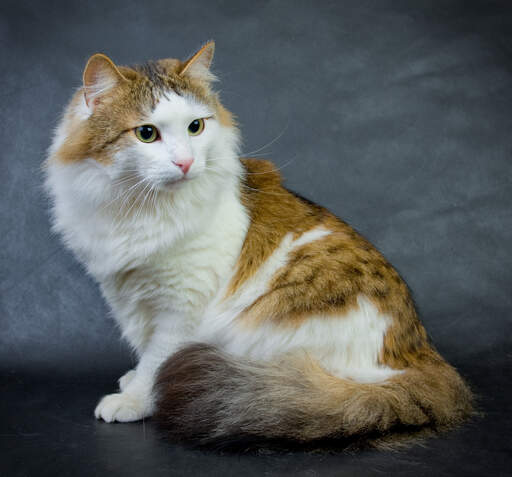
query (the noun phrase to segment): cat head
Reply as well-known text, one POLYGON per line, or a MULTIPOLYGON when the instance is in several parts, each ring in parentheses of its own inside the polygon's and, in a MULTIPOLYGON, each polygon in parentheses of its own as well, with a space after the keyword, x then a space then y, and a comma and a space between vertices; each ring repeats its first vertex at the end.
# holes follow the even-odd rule
POLYGON ((62 167, 75 166, 82 171, 85 164, 92 165, 95 171, 104 175, 102 187, 122 188, 142 186, 158 191, 176 191, 200 180, 204 182, 209 179, 222 183, 221 177, 239 174, 238 146, 239 134, 231 114, 223 107, 211 86, 215 78, 210 69, 214 51, 214 42, 209 42, 187 60, 165 59, 133 67, 118 66, 104 54, 95 54, 88 61, 83 74, 83 86, 76 92, 60 124, 50 151, 50 162, 62 167))

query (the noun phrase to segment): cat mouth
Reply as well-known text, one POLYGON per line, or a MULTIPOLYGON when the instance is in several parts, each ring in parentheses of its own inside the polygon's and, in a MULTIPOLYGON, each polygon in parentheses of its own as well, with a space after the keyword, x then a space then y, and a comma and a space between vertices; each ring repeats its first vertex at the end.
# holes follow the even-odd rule
POLYGON ((193 178, 186 175, 184 175, 181 177, 164 180, 157 186, 165 190, 170 190, 175 189, 179 187, 182 187, 185 183, 190 181, 193 178))

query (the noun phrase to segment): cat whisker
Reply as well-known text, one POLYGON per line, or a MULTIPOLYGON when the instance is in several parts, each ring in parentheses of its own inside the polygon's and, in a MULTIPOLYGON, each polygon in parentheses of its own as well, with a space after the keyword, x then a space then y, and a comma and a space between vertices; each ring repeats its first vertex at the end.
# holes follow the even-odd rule
MULTIPOLYGON (((138 213, 138 208, 134 209, 133 208, 134 206, 137 207, 137 204, 141 205, 140 200, 140 198, 143 197, 148 185, 150 186, 152 184, 148 180, 144 186, 136 196, 130 207, 124 216, 126 219, 132 209, 134 210, 135 213, 138 213)), ((137 217, 135 214, 135 221, 137 217)))
POLYGON ((215 173, 222 174, 222 175, 227 173, 228 171, 224 169, 217 168, 205 166, 204 169, 206 171, 210 171, 215 173))
MULTIPOLYGON (((105 209, 115 202, 123 199, 123 198, 128 196, 131 191, 139 185, 143 183, 145 179, 142 179, 137 182, 128 189, 124 191, 123 190, 121 194, 116 194, 116 196, 110 201, 101 208, 105 209)), ((123 204, 124 206, 124 201, 123 204)))
POLYGON ((114 186, 118 186, 131 182, 139 180, 136 176, 132 176, 130 177, 126 177, 122 179, 112 182, 113 187, 114 186))
POLYGON ((286 131, 289 125, 288 121, 285 126, 279 134, 273 139, 269 142, 263 146, 253 151, 243 154, 248 156, 253 155, 261 151, 270 146, 280 139, 286 131))
POLYGON ((241 152, 243 153, 240 153, 239 157, 245 157, 249 158, 250 155, 250 158, 259 158, 266 157, 270 154, 269 152, 255 153, 247 153, 241 152))
POLYGON ((249 190, 259 193, 270 195, 283 197, 285 196, 289 196, 289 194, 287 193, 283 193, 273 192, 267 191, 263 189, 259 189, 248 186, 247 184, 241 183, 241 187, 243 187, 249 190))
POLYGON ((124 194, 125 197, 121 205, 117 214, 115 218, 116 221, 119 217, 123 220, 126 218, 136 203, 139 196, 140 196, 141 192, 140 190, 134 198, 135 193, 131 194, 132 190, 148 181, 148 179, 144 178, 136 184, 129 189, 126 194, 124 194), (132 203, 125 213, 120 217, 121 212, 122 213, 125 206, 130 198, 131 196, 133 200, 132 203))
POLYGON ((139 207, 135 216, 135 220, 138 220, 141 213, 142 215, 146 201, 150 194, 153 189, 154 185, 150 182, 144 189, 144 191, 146 191, 142 201, 139 207), (148 188, 149 185, 149 190, 148 188))
POLYGON ((288 166, 294 162, 296 157, 294 157, 280 166, 267 171, 259 172, 246 172, 246 175, 262 175, 281 171, 283 169, 288 166))
MULTIPOLYGON (((297 156, 293 156, 290 160, 287 161, 282 165, 266 171, 260 172, 250 172, 248 171, 244 174, 249 175, 262 175, 280 171, 294 162, 297 156)), ((216 158, 210 158, 208 161, 209 164, 217 164, 219 160, 222 160, 222 158, 214 157, 216 158)), ((225 172, 229 172, 229 168, 225 168, 225 172)))
POLYGON ((153 193, 152 200, 152 204, 155 214, 158 212, 157 204, 158 192, 156 188, 157 187, 153 187, 152 192, 153 193))

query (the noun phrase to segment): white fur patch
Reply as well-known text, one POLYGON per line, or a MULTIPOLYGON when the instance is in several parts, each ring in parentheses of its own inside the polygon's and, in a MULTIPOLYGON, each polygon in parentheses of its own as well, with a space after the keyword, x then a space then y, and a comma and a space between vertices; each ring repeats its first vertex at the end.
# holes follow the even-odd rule
MULTIPOLYGON (((210 325, 210 332, 215 331, 210 342, 235 355, 247 357, 257 360, 269 360, 285 352, 302 350, 320 362, 326 371, 336 376, 366 383, 381 382, 400 372, 389 367, 379 364, 378 360, 386 331, 391 322, 390 317, 380 314, 367 297, 360 295, 358 299, 358 307, 340 316, 315 316, 307 319, 298 327, 276 326, 268 322, 257 327, 246 329, 234 320, 228 324, 219 322, 210 325)), ((205 331, 200 337, 206 339, 205 331)))

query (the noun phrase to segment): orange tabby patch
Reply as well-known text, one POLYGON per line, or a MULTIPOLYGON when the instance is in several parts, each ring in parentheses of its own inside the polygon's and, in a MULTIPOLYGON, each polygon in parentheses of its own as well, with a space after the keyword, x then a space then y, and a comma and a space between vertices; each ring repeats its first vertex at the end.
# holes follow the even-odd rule
POLYGON ((269 161, 242 159, 247 172, 242 187, 242 197, 252 219, 234 277, 229 288, 228 296, 234 293, 252 276, 277 248, 287 233, 293 233, 296 238, 307 231, 320 226, 332 232, 321 239, 306 244, 291 252, 287 264, 277 271, 266 292, 245 309, 240 318, 244 323, 256 326, 267 319, 280 326, 298 326, 313 315, 331 315, 343 316, 349 309, 357 305, 357 296, 362 294, 370 298, 380 312, 392 317, 393 322, 386 335, 380 363, 396 369, 407 367, 424 355, 432 355, 425 331, 418 318, 407 286, 396 271, 372 245, 348 225, 323 208, 291 193, 282 186, 280 175, 269 161))

